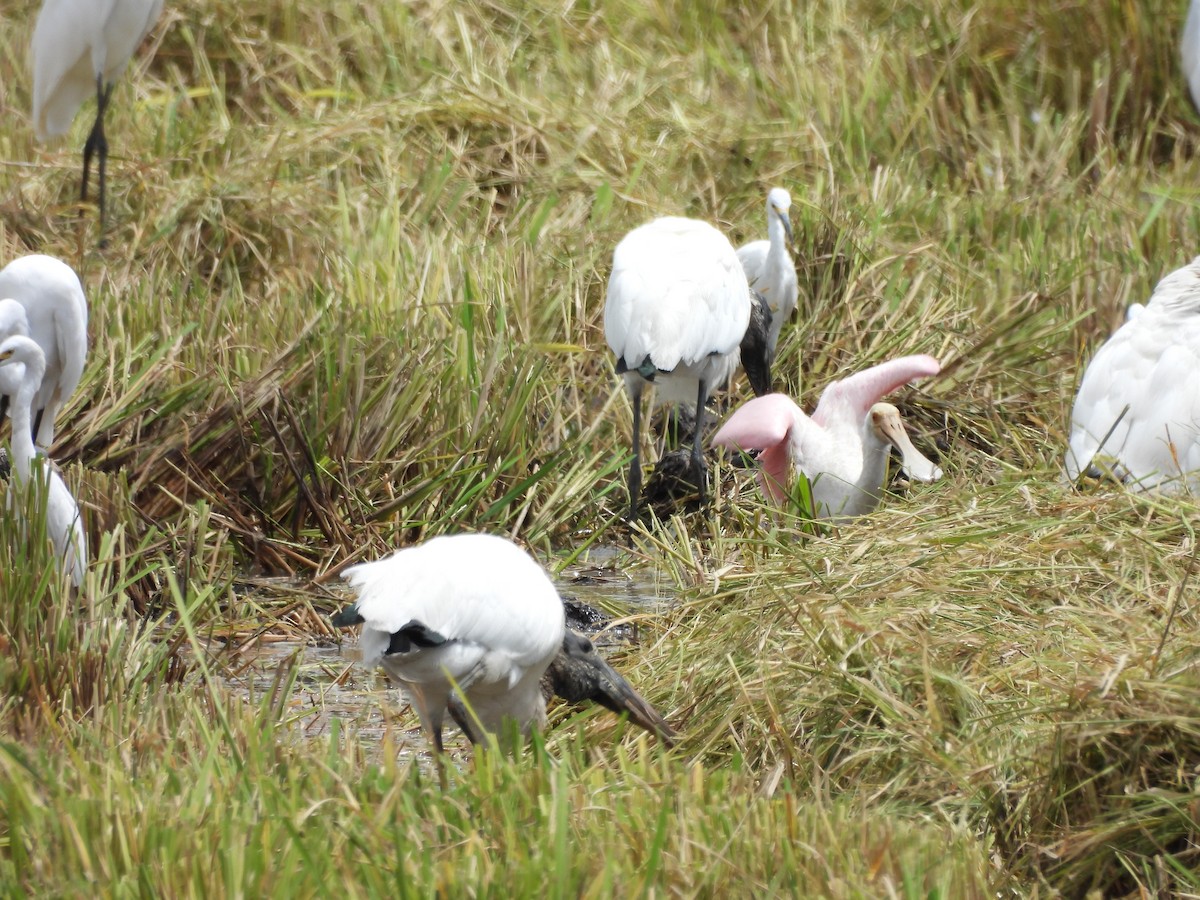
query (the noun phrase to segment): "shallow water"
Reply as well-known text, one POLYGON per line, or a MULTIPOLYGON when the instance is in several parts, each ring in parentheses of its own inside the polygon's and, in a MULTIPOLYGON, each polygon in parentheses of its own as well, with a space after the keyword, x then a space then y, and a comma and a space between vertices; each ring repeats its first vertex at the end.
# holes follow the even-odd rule
MULTIPOLYGON (((288 666, 296 666, 296 681, 286 701, 285 719, 292 719, 305 737, 318 738, 327 735, 336 720, 339 731, 351 731, 363 742, 379 744, 390 730, 390 739, 403 752, 425 753, 427 744, 402 696, 379 670, 369 671, 362 666, 354 636, 334 645, 280 639, 267 633, 256 640, 237 646, 213 643, 209 648, 224 668, 224 682, 234 694, 256 703, 277 691, 277 684, 285 678, 288 666)), ((596 641, 602 647, 637 641, 637 619, 662 611, 671 599, 669 582, 662 574, 648 567, 618 568, 629 559, 623 550, 613 547, 593 548, 586 558, 565 569, 554 581, 568 607, 570 626, 595 636, 597 629, 603 629, 596 641), (583 621, 570 619, 572 600, 599 612, 583 621)), ((467 744, 452 725, 446 728, 446 748, 466 749, 467 744)), ((294 587, 297 593, 306 593, 304 586, 271 581, 271 594, 294 587)))

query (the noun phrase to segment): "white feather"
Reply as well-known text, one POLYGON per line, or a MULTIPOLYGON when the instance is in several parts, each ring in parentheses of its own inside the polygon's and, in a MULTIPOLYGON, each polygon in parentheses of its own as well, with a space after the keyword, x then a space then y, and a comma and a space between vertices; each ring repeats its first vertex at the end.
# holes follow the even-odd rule
POLYGON ((1126 321, 1097 352, 1085 370, 1072 412, 1070 444, 1065 460, 1067 476, 1074 481, 1099 454, 1112 460, 1137 488, 1171 490, 1200 485, 1200 325, 1200 256, 1162 279, 1145 307, 1126 321))
MULTIPOLYGON (((633 371, 648 358, 659 371, 653 382, 658 386, 657 402, 696 403, 700 380, 707 385, 708 393, 729 379, 737 365, 739 346, 750 320, 751 298, 744 273, 729 240, 709 223, 686 218, 662 217, 626 234, 615 250, 605 305, 605 334, 609 347, 633 371)), ((626 372, 627 385, 639 378, 634 371, 626 372)))
POLYGON ((164 0, 45 0, 39 13, 31 45, 33 80, 33 114, 35 130, 40 139, 65 133, 69 128, 76 112, 85 100, 96 95, 98 77, 105 86, 115 82, 140 44, 159 18, 164 0))
POLYGON ((774 355, 782 327, 790 318, 797 305, 798 285, 795 266, 787 247, 787 242, 791 227, 789 213, 791 202, 789 193, 784 188, 773 188, 768 194, 766 207, 768 239, 753 241, 738 248, 737 255, 751 288, 764 296, 772 312, 772 319, 769 334, 769 349, 774 355))
POLYGON ((477 533, 435 538, 419 546, 403 549, 381 560, 352 567, 342 574, 358 594, 355 608, 365 621, 360 642, 365 664, 379 664, 408 691, 426 728, 439 733, 453 687, 456 683, 488 732, 499 732, 504 717, 514 718, 525 730, 532 722, 544 720, 545 708, 539 686, 540 678, 561 647, 565 629, 563 605, 545 570, 524 551, 504 538, 477 533), (440 647, 416 648, 407 653, 384 654, 393 634, 415 622, 447 639, 440 647))
POLYGON ((1182 66, 1193 104, 1200 109, 1200 0, 1191 0, 1188 10, 1181 42, 1181 56, 1182 66))
MULTIPOLYGON (((26 334, 36 342, 44 355, 46 370, 33 401, 34 411, 44 410, 36 441, 42 448, 49 448, 53 442, 57 413, 74 392, 82 376, 86 362, 88 306, 81 283, 71 267, 53 257, 35 254, 18 258, 0 270, 0 299, 13 299, 24 308, 24 322, 10 306, 0 316, 0 341, 13 334, 26 334)), ((0 394, 14 397, 24 373, 19 366, 0 367, 0 394)))

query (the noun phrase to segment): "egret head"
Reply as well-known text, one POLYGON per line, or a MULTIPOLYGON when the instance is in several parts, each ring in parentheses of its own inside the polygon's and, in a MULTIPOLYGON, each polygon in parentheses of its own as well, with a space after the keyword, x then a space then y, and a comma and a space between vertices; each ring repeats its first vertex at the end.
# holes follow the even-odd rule
POLYGON ((768 210, 769 216, 777 217, 783 226, 787 242, 790 244, 793 240, 792 227, 790 220, 790 209, 791 201, 789 192, 783 188, 777 187, 771 189, 768 194, 768 210))
POLYGON ((750 320, 740 345, 740 354, 741 362, 756 396, 762 396, 771 392, 772 386, 770 367, 773 360, 770 344, 770 331, 773 314, 764 296, 756 291, 750 290, 752 300, 750 320))
POLYGON ((920 482, 931 483, 941 478, 942 470, 917 450, 910 439, 898 409, 893 405, 881 402, 874 405, 870 411, 871 424, 876 437, 883 443, 894 447, 901 455, 902 467, 909 478, 920 482))
POLYGON ((666 744, 673 745, 676 739, 675 732, 662 716, 633 689, 596 651, 590 640, 568 628, 565 632, 561 650, 547 669, 542 682, 544 692, 548 691, 570 703, 595 702, 617 714, 627 714, 632 722, 656 735, 666 744))
POLYGON ((37 372, 39 382, 45 370, 45 356, 37 342, 23 335, 14 335, 6 338, 0 343, 0 366, 15 364, 22 364, 26 366, 27 370, 37 372))

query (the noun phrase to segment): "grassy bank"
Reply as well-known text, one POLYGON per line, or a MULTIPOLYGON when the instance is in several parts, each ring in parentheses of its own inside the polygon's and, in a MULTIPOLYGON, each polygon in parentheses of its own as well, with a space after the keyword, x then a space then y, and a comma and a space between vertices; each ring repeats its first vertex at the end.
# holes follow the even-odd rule
POLYGON ((61 423, 55 455, 85 506, 96 563, 79 603, 43 574, 11 520, 0 520, 0 877, 9 894, 141 894, 536 892, 946 897, 1197 891, 1195 770, 1200 763, 1200 680, 1195 673, 1195 503, 1074 490, 1058 482, 1067 416, 1083 360, 1161 276, 1197 253, 1197 120, 1176 65, 1183 4, 782 2, 760 8, 629 2, 561 6, 200 0, 171 7, 110 108, 110 244, 98 249, 94 213, 76 215, 79 154, 92 106, 59 144, 33 141, 25 57, 36 4, 5 10, 0 39, 0 259, 47 251, 77 266, 91 301, 89 368, 61 423), (832 529, 769 514, 747 473, 725 469, 714 509, 632 532, 621 522, 631 417, 602 338, 602 302, 612 249, 627 230, 660 213, 714 220, 736 243, 764 235, 763 196, 778 183, 792 192, 801 310, 782 338, 775 383, 809 407, 830 379, 902 352, 938 355, 944 374, 898 396, 923 449, 936 450, 946 478, 893 496, 876 515, 832 529), (671 753, 599 715, 570 716, 518 760, 460 760, 445 793, 413 754, 415 722, 368 672, 295 658, 242 685, 248 650, 260 636, 328 643, 339 568, 426 537, 467 528, 513 534, 554 569, 603 544, 623 547, 616 564, 655 571, 667 603, 616 662, 683 735, 671 753), (362 717, 330 720, 333 690, 376 693, 362 717), (246 582, 290 575, 289 587, 248 593, 246 582))

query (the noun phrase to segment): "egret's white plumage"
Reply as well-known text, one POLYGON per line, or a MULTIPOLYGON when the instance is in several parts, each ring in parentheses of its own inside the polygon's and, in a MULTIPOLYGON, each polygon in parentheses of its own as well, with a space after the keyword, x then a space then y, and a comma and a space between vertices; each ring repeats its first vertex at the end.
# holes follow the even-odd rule
MULTIPOLYGON (((640 434, 641 394, 648 383, 657 386, 656 402, 696 403, 697 409, 692 465, 700 472, 700 435, 703 419, 702 408, 712 390, 732 377, 739 360, 739 351, 751 323, 752 293, 733 247, 722 233, 706 222, 680 217, 663 217, 633 230, 623 238, 615 250, 605 303, 605 337, 617 358, 617 371, 622 374, 634 405, 634 459, 630 474, 631 516, 635 514, 640 490, 640 434)), ((768 364, 763 358, 757 367, 764 370, 768 364)))
MULTIPOLYGON (((40 447, 48 449, 52 445, 58 412, 77 387, 86 363, 88 306, 80 280, 70 266, 52 257, 35 254, 18 258, 0 270, 0 298, 14 300, 23 308, 20 316, 11 305, 0 313, 0 338, 14 334, 28 335, 40 346, 45 360, 45 372, 33 401, 37 432, 34 437, 40 447)), ((0 396, 11 399, 22 382, 22 374, 16 366, 0 370, 0 396)))
POLYGON ((1193 104, 1200 110, 1200 0, 1191 0, 1187 14, 1181 44, 1181 58, 1183 70, 1193 104))
POLYGON ((565 631, 563 606, 545 570, 523 550, 504 538, 482 534, 437 537, 419 546, 403 549, 381 560, 355 566, 342 573, 358 595, 353 611, 364 622, 360 645, 366 665, 379 664, 407 691, 424 727, 440 750, 442 724, 456 684, 486 732, 499 734, 505 716, 514 719, 523 730, 545 721, 545 704, 538 682, 560 649, 565 631))
POLYGON ((139 45, 156 23, 163 9, 163 0, 44 0, 37 20, 31 45, 33 80, 33 116, 35 131, 40 139, 65 133, 82 103, 93 94, 97 97, 97 116, 84 149, 84 167, 81 197, 86 200, 89 164, 93 153, 98 153, 101 221, 104 213, 107 145, 103 129, 103 119, 113 86, 139 45))
POLYGON ((792 230, 789 213, 791 202, 789 193, 785 189, 777 187, 769 190, 766 205, 768 239, 747 243, 736 251, 751 288, 765 297, 772 314, 768 343, 771 355, 775 353, 780 333, 784 323, 789 320, 797 305, 798 293, 797 273, 787 245, 792 241, 792 230))
POLYGON ((892 360, 828 385, 811 418, 783 393, 752 399, 737 410, 714 436, 714 444, 748 450, 760 450, 760 481, 765 492, 778 502, 784 501, 791 472, 803 473, 810 482, 815 516, 842 518, 864 514, 874 509, 881 499, 890 448, 901 451, 904 470, 914 480, 933 481, 941 477, 941 470, 916 450, 909 439, 897 408, 879 401, 886 394, 915 379, 935 375, 941 370, 938 361, 929 356, 919 355, 892 360))
MULTIPOLYGON (((22 382, 12 402, 12 458, 13 473, 10 490, 36 490, 44 484, 46 529, 62 569, 77 588, 82 585, 87 562, 87 544, 81 516, 77 503, 48 458, 36 454, 32 438, 31 406, 45 367, 44 357, 38 344, 30 338, 18 335, 7 338, 0 343, 0 370, 20 368, 23 374, 22 382)), ((41 497, 28 504, 17 504, 16 509, 40 509, 41 497)))
POLYGON ((1160 280, 1147 304, 1134 315, 1132 305, 1126 322, 1100 347, 1085 370, 1072 411, 1070 443, 1065 460, 1067 476, 1073 481, 1100 457, 1135 488, 1173 490, 1200 487, 1200 257, 1160 280))

